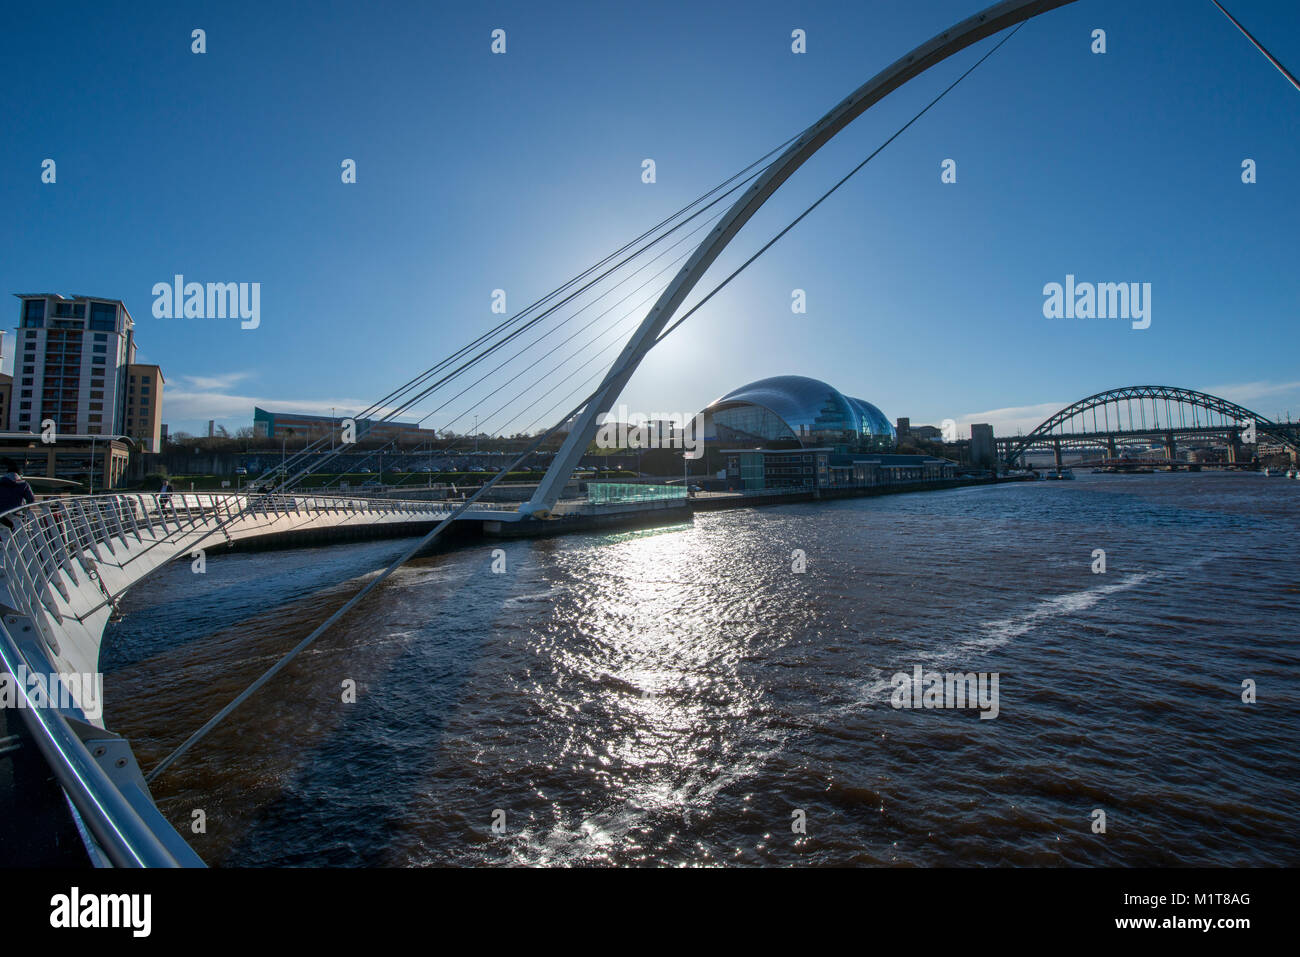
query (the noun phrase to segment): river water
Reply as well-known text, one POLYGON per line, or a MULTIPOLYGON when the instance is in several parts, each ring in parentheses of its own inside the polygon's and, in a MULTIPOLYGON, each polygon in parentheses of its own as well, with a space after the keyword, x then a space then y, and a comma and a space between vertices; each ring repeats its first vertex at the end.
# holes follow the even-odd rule
MULTIPOLYGON (((492 545, 449 552, 404 567, 153 785, 160 809, 213 865, 1300 865, 1300 663, 1299 482, 1250 474, 1106 476, 699 514, 692 525, 649 531, 503 543, 504 571, 493 572, 492 545), (998 674, 997 718, 968 709, 893 708, 894 674, 922 671, 998 674), (1252 682, 1257 700, 1243 703, 1243 682, 1252 682)), ((103 652, 107 726, 129 737, 146 770, 336 608, 404 542, 376 543, 208 557, 204 574, 176 562, 129 593, 103 652)))

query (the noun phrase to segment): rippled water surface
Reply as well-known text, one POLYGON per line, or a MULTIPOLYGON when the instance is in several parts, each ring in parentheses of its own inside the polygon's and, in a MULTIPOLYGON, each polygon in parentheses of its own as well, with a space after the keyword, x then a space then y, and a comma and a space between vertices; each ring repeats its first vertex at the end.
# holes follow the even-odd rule
MULTIPOLYGON (((506 572, 493 574, 491 545, 452 552, 407 565, 154 784, 159 806, 209 863, 226 865, 639 864, 1185 865, 1300 864, 1300 661, 1300 577, 1296 569, 1300 481, 1210 474, 1117 476, 709 513, 675 529, 504 543, 506 572), (960 710, 897 710, 890 705, 892 675, 925 670, 999 673, 1000 713, 994 721, 960 710), (189 834, 194 809, 205 811, 207 833, 189 834), (1243 680, 1256 682, 1258 703, 1241 702, 1243 680), (806 573, 791 572, 794 549, 807 553, 806 573), (1093 810, 1106 811, 1106 833, 1093 833, 1093 810), (1091 572, 1097 548, 1106 550, 1106 573, 1091 572), (347 680, 357 683, 357 703, 341 702, 347 680), (806 834, 792 833, 793 812, 806 815, 806 834)), ((131 592, 104 643, 108 726, 130 737, 144 768, 156 762, 340 604, 405 543, 385 542, 209 558, 204 576, 178 562, 131 592)))

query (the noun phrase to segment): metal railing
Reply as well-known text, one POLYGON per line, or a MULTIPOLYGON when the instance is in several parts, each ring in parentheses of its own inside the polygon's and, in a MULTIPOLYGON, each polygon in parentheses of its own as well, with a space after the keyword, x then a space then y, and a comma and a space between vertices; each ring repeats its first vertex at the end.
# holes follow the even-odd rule
MULTIPOLYGON (((190 544, 206 535, 253 526, 270 530, 285 516, 441 516, 452 508, 436 502, 315 495, 174 492, 169 494, 124 493, 44 499, 0 515, 0 604, 0 667, 15 677, 23 673, 57 674, 58 629, 73 598, 70 590, 92 581, 91 612, 112 603, 114 596, 98 574, 102 565, 124 568, 153 548, 190 544)), ((18 708, 35 742, 97 847, 91 851, 116 866, 201 866, 202 862, 155 808, 142 779, 119 770, 127 765, 119 761, 112 770, 99 762, 105 745, 130 751, 124 740, 89 725, 79 707, 68 713, 47 696, 33 696, 23 682, 13 681, 23 698, 18 708), (95 742, 95 755, 87 745, 88 734, 95 742)), ((141 574, 175 556, 165 552, 141 574)))
POLYGON ((124 562, 115 561, 114 540, 164 545, 184 535, 239 527, 239 523, 251 521, 261 525, 292 515, 364 515, 441 514, 454 506, 438 502, 269 493, 123 493, 45 499, 5 513, 0 520, 0 568, 4 572, 15 607, 26 615, 36 613, 39 606, 62 621, 52 588, 70 598, 56 572, 61 569, 75 583, 79 583, 73 559, 92 572, 102 562, 124 566, 137 556, 126 556, 124 562))

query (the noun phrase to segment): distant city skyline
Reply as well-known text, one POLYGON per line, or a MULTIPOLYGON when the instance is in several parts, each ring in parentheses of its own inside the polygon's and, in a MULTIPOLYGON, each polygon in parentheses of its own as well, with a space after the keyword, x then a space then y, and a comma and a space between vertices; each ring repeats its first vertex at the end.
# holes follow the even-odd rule
MULTIPOLYGON (((231 430, 252 425, 254 407, 320 415, 355 413, 503 319, 491 311, 493 290, 505 290, 512 308, 535 299, 772 148, 917 43, 979 9, 983 0, 940 0, 924 5, 879 2, 792 10, 778 3, 625 7, 504 3, 487 10, 397 4, 379 27, 365 9, 325 2, 311 14, 242 3, 177 8, 145 2, 117 12, 84 2, 12 11, 9 31, 18 48, 41 49, 50 37, 116 52, 57 72, 10 58, 3 88, 9 147, 0 160, 0 199, 14 220, 0 265, 5 292, 45 291, 123 299, 135 319, 140 362, 160 364, 167 379, 162 417, 172 431, 205 434, 209 418, 231 430), (258 284, 260 318, 157 318, 154 288, 180 274, 199 282, 258 284), (507 53, 490 52, 492 30, 507 33, 507 53), (792 30, 806 31, 807 53, 791 52, 792 30), (205 53, 192 53, 192 30, 204 30, 205 53), (655 160, 656 182, 642 182, 644 159, 655 160), (54 160, 54 182, 41 182, 46 159, 54 160)), ((746 382, 786 373, 826 380, 916 424, 991 422, 1000 435, 1027 431, 1073 400, 1117 386, 1149 383, 1202 389, 1273 417, 1299 417, 1297 237, 1287 212, 1300 207, 1294 120, 1300 98, 1210 3, 1083 1, 1037 18, 648 358, 619 401, 632 409, 695 411, 746 382), (1094 283, 1149 283, 1149 327, 1108 318, 1045 318, 1045 287, 1071 277, 1094 283), (1105 29, 1106 53, 1092 52, 1094 30, 1105 29), (805 292, 807 312, 791 312, 793 291, 805 292)), ((998 41, 989 38, 886 99, 802 168, 737 239, 699 288, 707 291, 998 41)), ((1234 0, 1228 7, 1285 63, 1300 63, 1300 9, 1254 0, 1234 0)), ((11 372, 19 301, 9 296, 4 372, 11 372)), ((452 404, 426 423, 443 429, 462 408, 452 404)))

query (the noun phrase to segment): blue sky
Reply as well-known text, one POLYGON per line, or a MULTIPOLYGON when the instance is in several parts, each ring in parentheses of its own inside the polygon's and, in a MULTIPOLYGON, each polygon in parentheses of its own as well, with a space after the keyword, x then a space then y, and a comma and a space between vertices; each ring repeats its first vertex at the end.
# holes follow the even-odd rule
MULTIPOLYGON (((0 284, 7 293, 46 291, 121 297, 135 316, 142 360, 160 363, 167 379, 162 417, 175 430, 197 431, 209 417, 232 427, 251 424, 253 404, 298 411, 354 412, 502 319, 490 311, 492 290, 504 288, 511 311, 541 295, 794 134, 899 55, 983 6, 983 0, 745 3, 172 3, 7 5, 0 20, 12 54, 0 66, 5 148, 0 154, 0 201, 9 228, 0 244, 0 284), (179 273, 196 282, 261 282, 261 326, 244 331, 235 320, 155 319, 151 287, 179 273), (506 29, 507 54, 490 53, 492 29, 506 29), (806 30, 808 53, 790 52, 792 29, 806 30), (357 183, 339 181, 344 158, 357 161, 357 183), (192 29, 206 30, 207 53, 191 53, 192 29), (41 183, 43 159, 56 159, 57 183, 41 183), (655 159, 656 183, 642 183, 642 159, 655 159)), ((1036 19, 650 356, 621 399, 632 411, 691 411, 750 379, 791 372, 820 378, 915 422, 994 421, 1000 432, 1031 427, 1059 406, 1106 388, 1149 382, 1211 390, 1268 415, 1300 415, 1298 236, 1300 96, 1206 0, 1083 0, 1036 19), (1152 324, 1043 318, 1043 285, 1070 274, 1082 281, 1152 283, 1152 324), (808 313, 791 313, 792 289, 806 290, 808 313), (1258 183, 1240 182, 1244 158, 1257 161, 1258 183), (957 184, 940 183, 945 158, 957 160, 957 184), (1090 52, 1093 29, 1107 31, 1107 53, 1090 52)), ((987 40, 928 72, 862 116, 803 167, 747 226, 699 288, 706 291, 879 144, 997 40, 987 40)), ((1226 4, 1293 72, 1300 68, 1300 4, 1234 0, 1226 4)), ((472 408, 473 392, 428 419, 435 427, 472 408)), ((526 386, 527 361, 482 388, 526 386)), ((11 353, 18 301, 10 299, 5 352, 11 353)), ((529 406, 540 415, 568 389, 529 406)))

